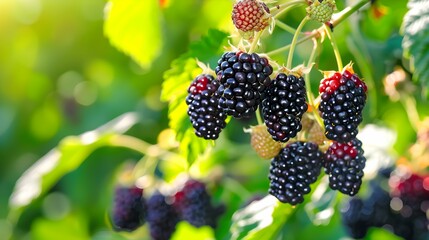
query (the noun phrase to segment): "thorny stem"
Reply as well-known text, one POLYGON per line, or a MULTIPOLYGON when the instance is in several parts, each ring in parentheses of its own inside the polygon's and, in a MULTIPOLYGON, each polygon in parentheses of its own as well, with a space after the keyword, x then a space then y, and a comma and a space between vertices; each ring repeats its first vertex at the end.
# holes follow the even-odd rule
POLYGON ((292 40, 289 53, 288 55, 286 67, 289 69, 291 69, 292 65, 292 60, 295 48, 297 44, 297 42, 298 36, 302 29, 305 24, 309 19, 308 17, 304 17, 304 18, 301 22, 297 28, 292 40))
MULTIPOLYGON (((370 2, 370 0, 363 0, 352 7, 348 7, 344 9, 344 10, 337 14, 340 17, 335 18, 331 23, 333 28, 346 19, 352 14, 357 11, 366 4, 370 2)), ((320 37, 322 32, 324 31, 324 27, 323 26, 313 31, 305 37, 302 38, 298 40, 296 44, 299 44, 304 42, 315 37, 320 37)), ((290 44, 272 51, 268 52, 267 55, 272 55, 288 50, 291 46, 291 44, 290 44)))
POLYGON ((330 28, 325 24, 324 23, 325 31, 325 32, 329 39, 331 43, 336 60, 337 61, 338 71, 341 72, 343 68, 343 65, 340 52, 334 36, 333 35, 330 28))
MULTIPOLYGON (((305 82, 307 91, 306 91, 309 104, 312 108, 312 112, 315 119, 319 125, 323 128, 324 126, 323 122, 316 108, 314 101, 314 96, 311 90, 310 71, 308 71, 305 75, 305 82)), ((320 46, 320 45, 319 41, 315 38, 313 38, 313 44, 314 42, 313 48, 311 54, 309 58, 308 67, 310 68, 315 60, 317 52, 320 46)))

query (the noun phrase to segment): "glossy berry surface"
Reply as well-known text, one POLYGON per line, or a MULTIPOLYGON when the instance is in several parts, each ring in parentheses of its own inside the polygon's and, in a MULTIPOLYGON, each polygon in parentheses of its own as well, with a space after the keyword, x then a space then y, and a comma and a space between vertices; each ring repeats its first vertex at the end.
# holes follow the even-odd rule
POLYGON ((261 102, 264 93, 271 82, 270 76, 273 71, 273 69, 265 57, 261 57, 255 53, 250 54, 242 52, 227 52, 222 55, 218 62, 218 65, 215 70, 217 75, 217 80, 220 84, 217 92, 220 96, 219 105, 227 115, 230 115, 236 118, 250 117, 256 110, 261 102))
POLYGON ((283 73, 279 73, 268 88, 264 99, 262 103, 262 110, 264 121, 268 129, 268 131, 272 136, 274 140, 284 142, 295 136, 302 129, 301 120, 302 116, 306 112, 308 107, 305 98, 306 94, 304 78, 302 77, 297 77, 293 75, 287 75, 283 73))
POLYGON ((329 185, 332 189, 337 190, 345 194, 352 196, 356 194, 359 190, 362 182, 362 178, 364 174, 363 170, 367 159, 363 155, 362 143, 357 139, 355 139, 347 143, 333 142, 326 152, 325 172, 329 175, 329 185))
POLYGON ((148 213, 147 220, 149 225, 149 229, 151 237, 155 240, 166 240, 170 239, 176 228, 176 226, 180 219, 176 211, 171 204, 168 203, 166 196, 165 196, 158 192, 155 192, 150 198, 147 203, 148 207, 148 213))
POLYGON ((218 138, 221 131, 225 128, 226 124, 225 120, 227 116, 218 105, 219 99, 216 95, 216 91, 219 85, 218 82, 214 81, 214 77, 207 74, 202 74, 197 76, 188 88, 188 95, 186 99, 186 102, 188 106, 188 114, 196 135, 205 139, 212 139, 214 140, 218 138))
POLYGON ((223 213, 222 208, 223 209, 222 205, 218 207, 214 207, 211 202, 211 198, 206 189, 205 184, 199 181, 191 179, 186 182, 182 189, 175 193, 174 198, 174 206, 179 215, 181 219, 186 221, 192 225, 196 227, 206 226, 205 225, 215 228, 217 224, 217 220, 222 213, 223 213))
POLYGON ((241 0, 234 4, 232 15, 233 24, 234 24, 236 28, 244 32, 253 31, 260 31, 266 28, 269 24, 269 10, 265 3, 257 0, 241 0))
POLYGON ((324 156, 322 152, 320 152, 316 144, 309 142, 295 142, 287 145, 271 162, 269 178, 270 184, 269 193, 274 196, 280 201, 284 203, 288 203, 294 205, 304 202, 304 195, 309 193, 311 189, 309 185, 316 181, 320 173, 324 156))
POLYGON ((132 231, 144 224, 146 215, 147 208, 145 200, 142 195, 143 191, 142 189, 135 187, 117 187, 115 190, 113 211, 112 220, 115 230, 122 231, 132 231))
POLYGON ((362 111, 366 102, 366 94, 367 88, 365 84, 357 75, 345 70, 343 74, 337 72, 330 77, 322 80, 319 87, 319 91, 321 95, 321 101, 319 108, 322 117, 324 121, 325 129, 325 134, 327 138, 335 141, 345 143, 350 141, 355 138, 358 132, 358 126, 362 120, 362 111))

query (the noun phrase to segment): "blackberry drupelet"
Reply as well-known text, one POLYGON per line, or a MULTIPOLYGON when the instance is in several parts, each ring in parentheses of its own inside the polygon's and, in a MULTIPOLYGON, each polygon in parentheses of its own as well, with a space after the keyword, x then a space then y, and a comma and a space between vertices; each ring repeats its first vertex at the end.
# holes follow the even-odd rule
POLYGON ((305 98, 306 94, 304 78, 302 77, 297 77, 293 75, 287 75, 283 73, 279 73, 268 88, 264 99, 262 103, 262 111, 264 120, 269 132, 274 140, 284 142, 295 136, 302 129, 301 120, 302 116, 306 112, 308 107, 305 98))
POLYGON ((180 220, 179 216, 171 204, 168 203, 166 197, 160 193, 157 192, 152 195, 147 204, 148 208, 148 214, 147 219, 149 226, 150 233, 151 237, 155 240, 168 240, 174 232, 177 224, 180 220))
POLYGON ((320 173, 324 156, 322 152, 319 152, 318 145, 310 142, 295 142, 287 145, 271 162, 269 178, 270 184, 269 193, 274 196, 280 201, 284 203, 290 203, 292 206, 303 202, 304 198, 303 196, 311 191, 310 185, 316 181, 320 173))
POLYGON ((250 117, 255 112, 263 97, 264 92, 271 82, 270 75, 273 71, 273 69, 265 57, 261 57, 255 53, 250 54, 242 52, 227 52, 222 55, 218 62, 218 65, 215 70, 220 85, 217 91, 220 96, 219 105, 227 115, 230 115, 236 118, 250 117))
POLYGON ((189 222, 192 226, 199 227, 206 225, 215 228, 217 224, 217 220, 224 211, 225 210, 223 205, 218 206, 214 207, 211 202, 211 198, 206 190, 205 184, 196 180, 191 179, 186 182, 183 188, 174 195, 174 206, 182 220, 189 222))
POLYGON ((319 108, 322 117, 324 121, 325 129, 325 134, 327 138, 335 141, 345 143, 350 141, 355 138, 358 132, 358 126, 362 120, 362 111, 366 102, 366 94, 367 88, 364 82, 356 75, 347 70, 345 70, 343 74, 337 72, 330 77, 322 80, 319 87, 319 91, 321 94, 321 101, 319 108))
POLYGON ((201 74, 195 78, 188 89, 188 95, 186 99, 186 102, 188 106, 188 114, 190 117, 191 122, 195 130, 196 135, 205 139, 217 139, 223 128, 225 128, 226 124, 225 120, 227 116, 219 107, 218 104, 219 98, 215 95, 219 85, 218 81, 214 81, 214 77, 208 74, 201 74))
POLYGON ((362 178, 364 174, 363 170, 365 166, 366 159, 363 155, 364 152, 361 146, 363 144, 357 139, 353 139, 351 142, 345 143, 333 142, 326 152, 325 172, 329 175, 329 185, 334 190, 338 190, 343 193, 352 196, 356 194, 359 190, 362 182, 362 178))
POLYGON ((142 195, 143 191, 142 189, 135 187, 117 187, 115 190, 113 212, 112 218, 113 224, 114 229, 118 231, 132 231, 144 224, 147 210, 146 202, 142 195))

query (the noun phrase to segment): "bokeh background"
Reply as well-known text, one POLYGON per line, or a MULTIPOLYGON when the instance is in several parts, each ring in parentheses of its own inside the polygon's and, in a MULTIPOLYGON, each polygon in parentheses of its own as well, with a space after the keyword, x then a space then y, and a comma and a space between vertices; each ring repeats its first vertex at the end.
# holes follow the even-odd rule
MULTIPOLYGON (((226 0, 159 1, 161 16, 159 25, 162 41, 160 50, 149 64, 141 64, 112 45, 104 32, 104 20, 108 5, 104 0, 63 0, 0 0, 0 239, 61 239, 118 239, 137 236, 113 234, 109 226, 109 212, 114 187, 124 168, 135 163, 141 158, 140 154, 126 149, 105 147, 96 150, 80 166, 63 177, 45 194, 25 209, 17 222, 13 224, 6 219, 9 213, 9 200, 17 180, 30 166, 56 146, 65 136, 78 135, 96 128, 127 112, 136 112, 140 119, 127 133, 152 144, 158 143, 158 135, 168 128, 167 104, 160 100, 164 72, 169 69, 172 61, 187 51, 190 43, 201 38, 211 28, 233 33, 233 26, 230 20, 230 10, 234 1, 226 0)), ((388 1, 380 0, 382 13, 368 9, 336 28, 335 32, 344 62, 354 61, 356 71, 361 74, 371 87, 368 106, 365 110, 363 126, 373 123, 387 131, 376 131, 379 136, 368 134, 368 138, 382 139, 387 136, 393 143, 386 147, 385 156, 392 162, 400 156, 407 154, 407 150, 416 139, 416 135, 403 104, 386 94, 383 81, 387 75, 399 67, 405 70, 407 81, 417 88, 407 94, 417 103, 416 108, 421 117, 429 114, 425 89, 410 80, 409 65, 403 58, 401 27, 403 15, 407 12, 406 0, 388 1)), ((252 152, 248 143, 249 135, 242 132, 243 128, 256 123, 255 118, 247 121, 232 121, 221 139, 221 145, 210 161, 207 173, 219 171, 231 178, 225 182, 230 186, 218 189, 215 198, 228 204, 228 212, 223 218, 216 236, 224 238, 229 230, 232 213, 250 196, 257 194, 266 194, 268 162, 263 162, 252 152)), ((329 225, 314 227, 302 212, 296 215, 296 223, 306 222, 299 230, 306 231, 305 237, 314 236, 307 231, 314 231, 327 237, 341 238, 346 235, 337 213, 329 225)), ((266 37, 262 50, 269 51, 290 42, 292 34, 276 29, 271 37, 266 37)), ((329 43, 325 41, 317 63, 320 69, 336 69, 329 43)), ((290 12, 283 20, 296 27, 306 12, 303 7, 290 12)), ((298 48, 294 63, 302 63, 308 57, 311 41, 298 48)), ((143 32, 153 27, 150 22, 141 23, 136 29, 143 32)), ((272 56, 274 60, 284 62, 288 52, 272 56)), ((342 9, 355 1, 339 1, 338 8, 342 9)), ((314 70, 311 77, 318 80, 323 76, 314 70)), ((286 229, 293 232, 294 223, 286 229)), ((317 93, 317 80, 312 89, 317 93)), ((308 30, 317 26, 309 23, 308 30)))

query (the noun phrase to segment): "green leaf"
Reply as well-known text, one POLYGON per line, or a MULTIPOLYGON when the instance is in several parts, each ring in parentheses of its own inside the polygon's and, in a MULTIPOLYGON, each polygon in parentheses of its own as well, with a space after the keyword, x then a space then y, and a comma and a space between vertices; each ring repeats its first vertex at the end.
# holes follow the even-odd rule
POLYGON ((404 38, 402 44, 403 47, 407 56, 411 57, 414 70, 414 78, 422 83, 422 85, 428 87, 429 85, 429 36, 429 2, 421 0, 410 0, 408 4, 409 11, 407 13, 404 18, 403 27, 404 38))
POLYGON ((249 240, 270 239, 274 239, 278 234, 290 215, 294 212, 294 208, 290 205, 281 203, 275 198, 270 195, 260 200, 253 202, 245 208, 236 212, 233 216, 233 222, 231 229, 232 239, 244 239, 249 240))
POLYGON ((56 239, 69 240, 79 239, 83 240, 90 239, 89 232, 87 228, 88 225, 86 221, 83 217, 74 215, 70 215, 58 220, 38 219, 32 224, 31 235, 31 239, 36 240, 58 240, 56 239))
POLYGON ((214 240, 214 233, 212 228, 208 226, 205 226, 197 228, 184 221, 182 221, 176 226, 176 230, 173 235, 171 239, 174 240, 190 239, 209 240, 214 240))
POLYGON ((174 61, 171 67, 164 75, 164 81, 162 87, 161 100, 169 103, 169 125, 177 134, 177 140, 182 143, 180 146, 181 154, 187 159, 189 166, 206 150, 210 142, 206 140, 199 138, 194 134, 194 130, 189 120, 187 113, 186 97, 188 93, 187 91, 190 84, 197 75, 201 74, 202 70, 197 65, 196 59, 206 63, 211 63, 214 65, 222 52, 222 47, 226 44, 227 34, 217 30, 209 30, 208 35, 203 37, 198 41, 191 44, 188 52, 183 55, 174 61))
POLYGON ((28 205, 34 200, 44 193, 58 181, 61 177, 79 167, 82 163, 93 151, 102 146, 106 146, 110 145, 110 139, 126 131, 139 121, 136 113, 127 113, 92 131, 86 132, 78 136, 69 136, 63 139, 56 148, 53 149, 41 158, 28 169, 17 181, 13 192, 10 198, 10 204, 12 217, 18 217, 20 210, 28 205))
POLYGON ((137 62, 144 68, 150 67, 153 60, 160 54, 162 46, 161 17, 161 11, 158 0, 148 0, 144 1, 128 0, 110 0, 107 5, 106 18, 104 26, 104 33, 110 39, 111 44, 133 58, 137 62))

